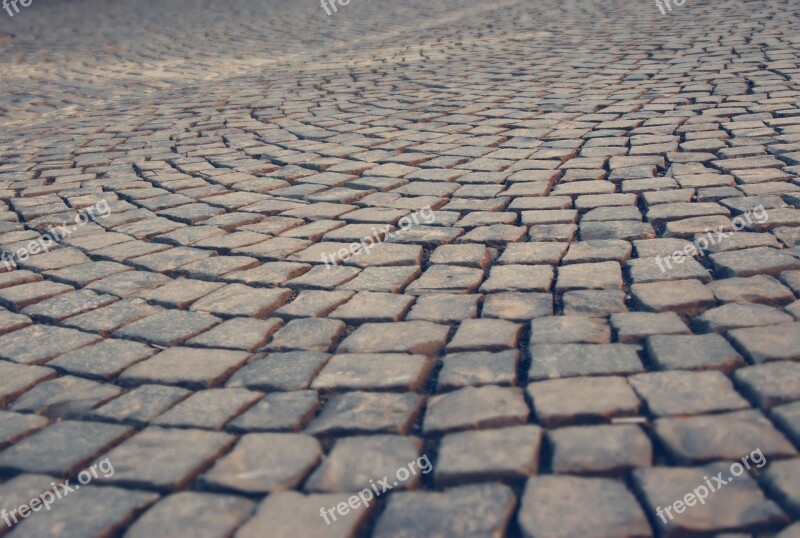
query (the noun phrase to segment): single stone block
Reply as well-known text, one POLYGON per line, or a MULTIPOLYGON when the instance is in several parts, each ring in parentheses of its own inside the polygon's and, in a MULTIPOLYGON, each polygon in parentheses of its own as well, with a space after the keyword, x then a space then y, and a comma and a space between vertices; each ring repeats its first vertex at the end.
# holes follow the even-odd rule
POLYGON ((220 319, 207 314, 174 310, 169 310, 145 318, 125 326, 115 332, 115 336, 139 341, 164 347, 168 347, 178 345, 220 323, 220 319))
POLYGON ((459 431, 457 430, 494 428, 522 424, 527 421, 529 410, 520 387, 501 387, 489 385, 481 387, 466 387, 452 392, 431 397, 429 401, 422 429, 426 433, 459 431))
POLYGON ((332 398, 327 402, 322 411, 305 430, 306 433, 321 435, 333 435, 353 433, 392 433, 406 435, 420 411, 423 401, 421 397, 413 393, 403 393, 399 394, 387 393, 349 392, 332 398))
POLYGON ((241 369, 233 375, 226 385, 228 387, 244 387, 257 390, 275 391, 286 391, 307 389, 310 385, 311 381, 322 368, 331 356, 326 353, 307 351, 280 352, 269 353, 266 358, 252 362, 241 369))
POLYGON ((637 393, 646 403, 650 413, 656 416, 684 416, 745 409, 749 408, 748 402, 738 394, 726 375, 718 371, 689 372, 685 371, 666 371, 640 374, 629 377, 628 381, 637 393))
POLYGON ((679 314, 691 316, 698 315, 709 308, 716 306, 716 301, 712 292, 698 280, 691 279, 669 282, 662 282, 639 284, 632 284, 631 293, 641 309, 650 312, 674 311, 679 314))
POLYGON ((732 330, 729 335, 733 341, 751 362, 758 363, 779 360, 800 360, 800 323, 783 323, 778 325, 762 327, 745 328, 732 330))
POLYGON ((0 411, 0 448, 3 448, 15 442, 21 438, 34 432, 46 426, 49 422, 47 418, 36 415, 12 413, 13 412, 0 411))
POLYGON ((773 362, 754 366, 750 366, 737 370, 734 375, 734 379, 737 386, 749 399, 753 401, 762 409, 766 411, 779 404, 800 400, 800 363, 794 362, 773 362))
POLYGON ((200 482, 208 487, 223 488, 249 494, 282 491, 296 487, 317 464, 322 454, 321 446, 315 438, 304 434, 284 433, 261 433, 244 435, 232 451, 216 462, 212 468, 200 477, 200 482))
POLYGON ((552 471, 557 474, 619 474, 628 469, 650 466, 652 461, 652 447, 648 436, 637 425, 598 425, 596 426, 575 426, 556 429, 548 431, 548 437, 552 451, 552 471))
POLYGON ((653 363, 658 369, 665 370, 683 369, 694 370, 719 369, 725 372, 731 372, 735 369, 745 364, 743 359, 729 343, 720 335, 712 333, 701 335, 654 335, 646 338, 646 350, 653 363))
POLYGON ((136 431, 127 426, 78 421, 65 420, 57 422, 22 440, 0 453, 0 469, 35 473, 46 473, 63 477, 77 472, 101 453, 136 431))
POLYGON ((473 482, 487 482, 499 480, 523 480, 536 473, 538 469, 542 436, 542 429, 533 425, 522 426, 479 431, 471 431, 449 434, 441 440, 435 471, 435 480, 437 485, 447 486, 473 482))
POLYGON ((638 346, 626 344, 537 344, 530 346, 531 364, 529 371, 529 380, 534 381, 547 379, 593 375, 624 375, 643 372, 644 368, 637 353, 638 346))
POLYGON ((269 394, 262 399, 240 416, 228 424, 226 430, 237 433, 282 431, 295 432, 303 428, 314 416, 320 408, 319 400, 316 392, 311 390, 275 393, 269 394))
POLYGON ((287 351, 300 349, 310 351, 328 352, 334 347, 345 330, 345 324, 340 320, 309 318, 305 319, 296 319, 289 322, 275 334, 267 349, 277 351, 287 351))
POLYGON ((406 320, 411 321, 419 320, 445 324, 457 322, 470 318, 476 318, 478 310, 477 306, 481 295, 459 295, 444 293, 446 294, 429 294, 419 296, 411 310, 406 317, 406 320))
POLYGON ((126 538, 148 538, 159 535, 166 536, 177 536, 189 534, 199 537, 215 537, 230 536, 252 514, 256 503, 243 497, 186 491, 168 496, 154 505, 129 528, 125 534, 126 538))
POLYGON ((143 385, 101 406, 88 414, 92 419, 109 422, 119 422, 141 427, 146 426, 151 420, 191 394, 190 391, 176 387, 157 385, 143 385))
POLYGON ((468 386, 495 385, 515 385, 517 378, 517 368, 520 358, 519 350, 508 350, 495 353, 487 352, 471 352, 448 354, 443 359, 443 366, 439 373, 437 385, 437 393, 468 386))
POLYGON ((548 427, 578 423, 584 421, 609 421, 612 417, 636 415, 640 409, 640 401, 624 377, 586 377, 585 378, 555 379, 532 383, 528 385, 527 391, 533 401, 533 408, 539 422, 548 427))
POLYGON ((723 334, 732 329, 785 323, 794 321, 793 317, 775 308, 763 305, 748 303, 730 303, 708 310, 693 320, 693 325, 702 332, 714 332, 723 334))
POLYGON ((56 377, 56 371, 50 368, 37 366, 21 365, 4 361, 0 361, 0 405, 5 405, 37 384, 48 379, 56 377))
POLYGON ((340 354, 330 359, 311 385, 315 389, 335 391, 350 390, 390 390, 419 391, 427 381, 433 363, 422 355, 388 354, 340 354))
POLYGON ((127 369, 119 378, 119 382, 126 385, 136 385, 148 383, 178 385, 194 390, 213 387, 221 383, 245 363, 249 356, 246 352, 240 351, 178 347, 172 347, 127 369))
MULTIPOLYGON (((715 534, 721 531, 749 533, 752 529, 767 528, 783 525, 788 520, 777 504, 765 498, 755 481, 746 474, 736 477, 730 477, 730 463, 719 463, 703 467, 681 468, 654 467, 634 470, 632 474, 636 489, 640 491, 649 512, 657 515, 655 522, 663 536, 673 538, 695 534, 715 534), (721 475, 723 485, 716 483, 714 478, 721 475), (704 496, 704 502, 697 503, 698 495, 704 496), (705 481, 710 477, 711 489, 705 481), (700 488, 705 488, 705 494, 700 488)), ((740 459, 740 453, 734 459, 740 459)))
POLYGON ((123 340, 108 339, 64 354, 49 363, 51 367, 76 375, 104 380, 110 380, 128 367, 149 357, 156 353, 157 349, 151 348, 141 343, 123 340))
POLYGON ((224 322, 205 332, 189 340, 186 345, 212 348, 235 349, 247 351, 253 351, 264 346, 272 335, 283 326, 283 320, 276 318, 271 318, 267 320, 244 318, 234 318, 224 322))
POLYGON ((580 316, 557 316, 555 317, 543 317, 532 320, 531 329, 530 344, 589 343, 610 343, 611 333, 607 323, 603 320, 580 316))
POLYGON ((500 484, 488 484, 457 487, 441 492, 402 492, 391 495, 387 507, 380 517, 373 533, 374 538, 384 538, 405 536, 411 528, 418 536, 436 536, 449 537, 464 536, 468 533, 474 536, 504 536, 517 500, 510 487, 500 484))
POLYGON ((753 447, 759 447, 767 458, 793 456, 798 453, 788 440, 759 411, 749 410, 721 414, 690 417, 660 418, 655 421, 654 428, 655 434, 677 462, 685 464, 700 464, 720 460, 734 461, 753 450, 753 447))
POLYGON ((79 417, 95 407, 119 395, 123 391, 114 385, 101 383, 71 376, 64 376, 59 378, 43 381, 20 396, 9 409, 14 411, 33 412, 47 416, 53 419, 72 417, 79 417))
POLYGON ((185 429, 167 429, 150 426, 132 437, 103 456, 114 463, 115 474, 94 479, 100 484, 119 485, 127 487, 163 491, 176 491, 184 488, 204 469, 223 454, 234 441, 234 437, 224 433, 185 429))
POLYGON ((504 320, 486 319, 470 319, 462 321, 456 333, 446 347, 446 352, 471 351, 497 351, 516 348, 518 339, 522 329, 521 325, 504 320))
POLYGON ((177 427, 219 430, 233 418, 243 412, 264 396, 262 393, 251 391, 244 389, 230 388, 226 389, 212 389, 196 392, 150 422, 152 424, 165 427, 177 427))
POLYGON ((532 293, 506 292, 504 293, 495 293, 487 295, 484 300, 481 316, 483 318, 504 319, 514 321, 525 321, 535 318, 551 316, 553 312, 553 297, 548 293, 532 293))
POLYGON ((322 463, 305 482, 304 490, 310 492, 349 492, 356 493, 370 486, 370 480, 388 475, 390 480, 394 479, 399 469, 408 468, 410 464, 416 465, 419 461, 420 466, 408 471, 410 476, 404 481, 395 481, 391 487, 401 489, 414 489, 420 483, 421 475, 430 472, 433 467, 426 455, 418 458, 422 442, 414 437, 404 437, 392 435, 375 435, 364 437, 352 437, 338 440, 322 463))
POLYGON ((635 498, 620 481, 601 478, 587 478, 564 476, 537 476, 528 480, 522 497, 518 520, 524 536, 530 538, 541 536, 591 536, 601 538, 630 538, 651 536, 651 531, 645 515, 635 498), (587 507, 592 506, 592 510, 574 510, 576 506, 587 507))
POLYGON ((346 353, 376 353, 399 352, 434 356, 438 354, 447 339, 449 328, 445 326, 423 321, 411 321, 392 323, 367 323, 360 326, 339 345, 338 351, 346 353))

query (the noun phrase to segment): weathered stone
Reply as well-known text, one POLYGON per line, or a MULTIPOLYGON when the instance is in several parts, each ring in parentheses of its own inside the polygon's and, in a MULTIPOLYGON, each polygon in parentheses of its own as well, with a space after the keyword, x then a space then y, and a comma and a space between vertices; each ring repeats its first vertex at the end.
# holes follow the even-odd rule
POLYGON ((652 449, 650 439, 637 425, 615 425, 574 426, 555 429, 547 432, 552 452, 552 469, 555 474, 618 474, 630 468, 647 467, 651 465, 652 457, 652 449))
POLYGON ((457 431, 459 430, 493 428, 516 425, 525 423, 530 413, 520 388, 515 387, 507 388, 490 385, 481 387, 467 387, 445 394, 434 396, 429 401, 423 424, 424 433, 457 431))
POLYGON ((587 378, 555 379, 531 383, 526 389, 533 402, 533 406, 538 422, 549 427, 585 422, 609 421, 612 417, 637 415, 640 408, 640 401, 624 377, 591 377, 587 378))

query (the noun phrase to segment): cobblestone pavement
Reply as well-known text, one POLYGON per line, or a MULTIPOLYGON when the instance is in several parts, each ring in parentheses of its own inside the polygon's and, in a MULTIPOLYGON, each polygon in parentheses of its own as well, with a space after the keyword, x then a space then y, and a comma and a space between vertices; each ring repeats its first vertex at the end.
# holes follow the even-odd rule
POLYGON ((399 537, 487 537, 800 536, 800 58, 800 5, 793 0, 688 1, 663 14, 653 2, 542 0, 376 2, 353 0, 328 17, 316 1, 36 0, 10 18, 0 10, 0 503, 8 536, 399 537), (46 509, 31 500, 67 478, 75 491, 46 509))

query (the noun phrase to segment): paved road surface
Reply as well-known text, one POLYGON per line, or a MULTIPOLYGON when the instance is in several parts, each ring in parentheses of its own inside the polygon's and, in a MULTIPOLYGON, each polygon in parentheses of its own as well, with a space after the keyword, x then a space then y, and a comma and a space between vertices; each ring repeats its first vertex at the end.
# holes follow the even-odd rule
POLYGON ((462 537, 618 537, 712 535, 800 536, 800 58, 800 5, 787 0, 687 1, 663 14, 653 1, 351 1, 329 17, 315 1, 37 0, 11 17, 0 10, 0 469, 0 501, 13 536, 462 537))

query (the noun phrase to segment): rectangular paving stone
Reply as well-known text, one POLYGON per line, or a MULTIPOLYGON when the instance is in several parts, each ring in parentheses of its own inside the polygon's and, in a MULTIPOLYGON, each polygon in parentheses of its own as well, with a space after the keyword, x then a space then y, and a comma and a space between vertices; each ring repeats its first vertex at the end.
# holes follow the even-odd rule
POLYGON ((66 352, 86 346, 100 340, 99 336, 65 328, 35 324, 13 332, 0 336, 0 358, 26 364, 38 364, 46 362, 66 352))
POLYGON ((119 378, 119 383, 130 386, 151 383, 183 386, 193 390, 213 387, 221 383, 246 362, 249 356, 247 352, 242 351, 180 347, 172 347, 130 367, 119 378))

